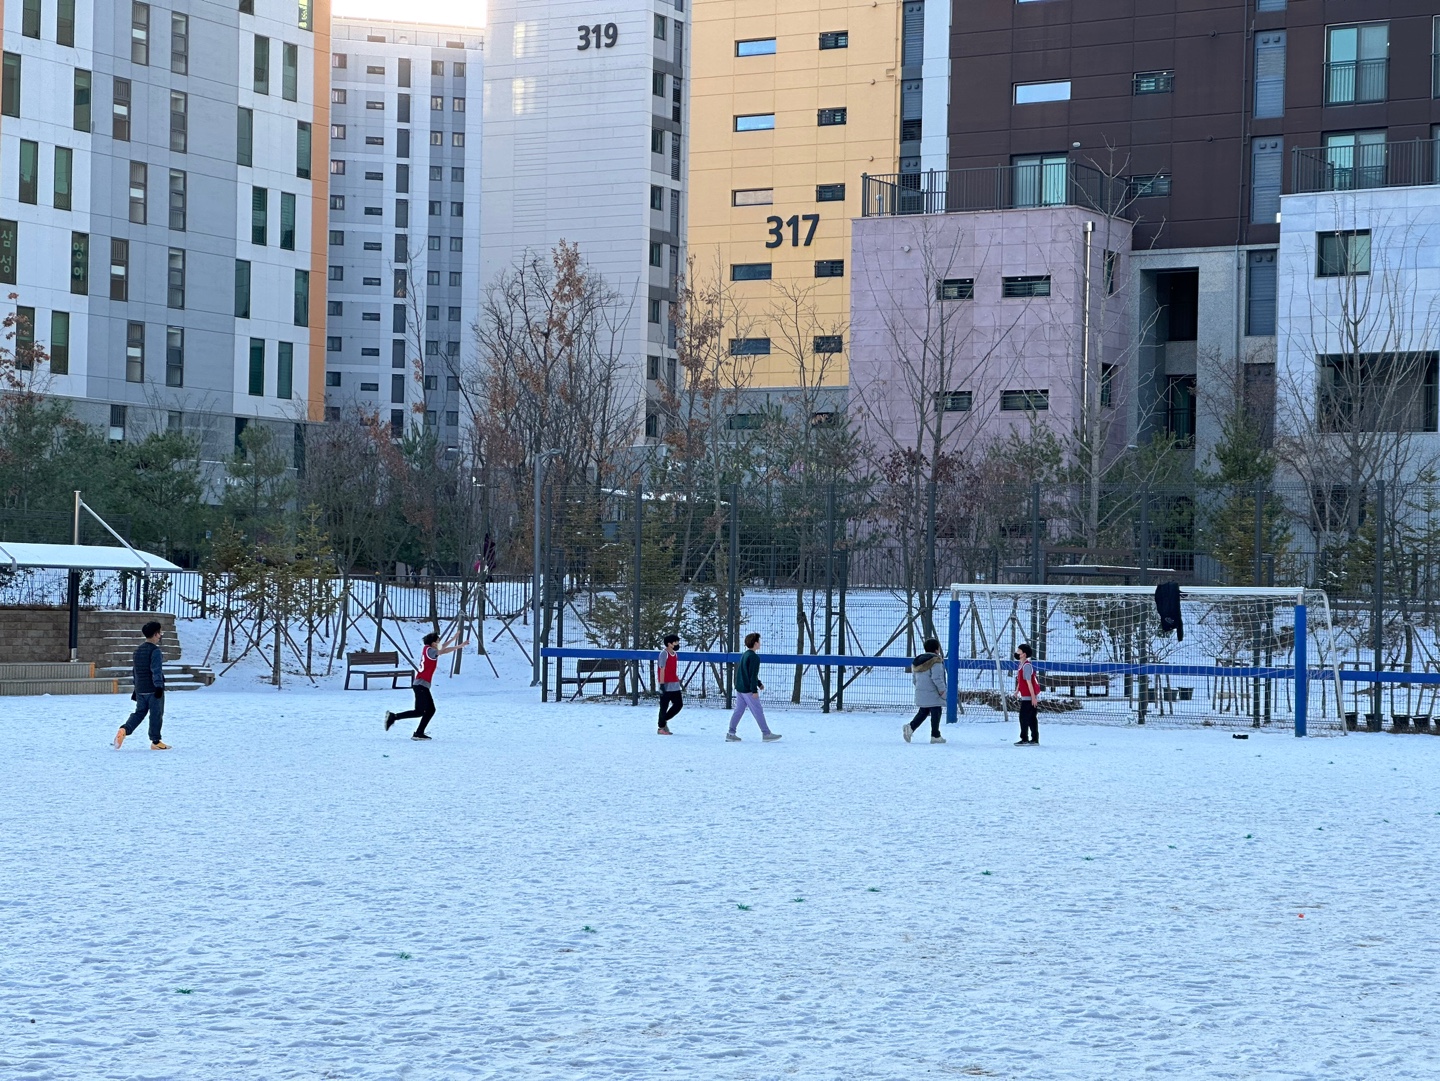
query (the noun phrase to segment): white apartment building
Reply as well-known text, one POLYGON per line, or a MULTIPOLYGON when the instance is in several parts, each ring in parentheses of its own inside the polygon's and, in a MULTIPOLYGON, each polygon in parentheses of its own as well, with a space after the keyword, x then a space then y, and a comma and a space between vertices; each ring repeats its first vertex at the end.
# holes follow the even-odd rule
MULTIPOLYGON (((654 399, 662 379, 674 380, 674 335, 669 312, 677 277, 685 266, 689 27, 682 0, 625 0, 601 13, 583 0, 491 0, 485 36, 485 139, 480 235, 482 288, 528 255, 547 253, 562 240, 577 244, 583 260, 629 303, 620 347, 633 364, 635 397, 654 399)), ((644 409, 644 436, 659 433, 656 409, 644 409)))
POLYGON ((20 0, 5 5, 0 118, 0 292, 16 292, 22 354, 31 340, 50 356, 28 375, 43 389, 73 400, 77 417, 108 426, 116 440, 167 427, 199 434, 206 458, 227 457, 247 424, 258 420, 294 427, 298 454, 305 420, 319 420, 323 366, 324 226, 328 179, 316 140, 328 129, 327 70, 314 59, 328 55, 329 0, 187 0, 162 3, 86 0, 20 0))
POLYGON ((473 353, 473 328, 481 283, 481 37, 477 29, 336 18, 333 23, 330 65, 329 187, 325 376, 326 416, 336 418, 349 408, 380 416, 397 437, 419 423, 431 428, 446 446, 459 446, 461 417, 459 389, 463 363, 473 353))

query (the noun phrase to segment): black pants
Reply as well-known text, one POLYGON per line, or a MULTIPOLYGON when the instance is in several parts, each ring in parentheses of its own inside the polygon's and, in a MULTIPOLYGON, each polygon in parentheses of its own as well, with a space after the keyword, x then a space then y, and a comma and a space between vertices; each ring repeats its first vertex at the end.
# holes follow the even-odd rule
POLYGON ((918 730, 928 714, 930 721, 932 739, 940 735, 941 707, 919 707, 915 716, 910 725, 912 731, 918 730))
POLYGON ((1019 706, 1019 717, 1022 742, 1038 743, 1038 717, 1036 704, 1028 699, 1022 699, 1019 706))
POLYGON ((148 714, 149 720, 149 738, 152 743, 161 742, 161 734, 164 710, 164 698, 153 693, 135 692, 136 709, 125 722, 123 726, 127 736, 131 736, 148 714))
POLYGON ((668 722, 684 709, 681 691, 662 691, 660 696, 658 728, 668 728, 668 722))
POLYGON ((414 734, 419 735, 424 734, 426 727, 436 711, 435 705, 429 687, 415 686, 412 688, 415 700, 415 709, 393 715, 394 719, 398 720, 418 717, 420 722, 414 734))

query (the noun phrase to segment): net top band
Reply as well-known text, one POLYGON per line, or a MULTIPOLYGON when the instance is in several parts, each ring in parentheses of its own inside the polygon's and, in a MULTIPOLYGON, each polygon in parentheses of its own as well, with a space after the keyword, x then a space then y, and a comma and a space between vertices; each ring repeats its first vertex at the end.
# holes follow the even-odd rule
MULTIPOLYGON (((1094 596, 1154 596, 1154 585, 1116 586, 1086 585, 1082 586, 978 583, 953 583, 951 587, 952 597, 957 599, 964 593, 1073 595, 1094 596)), ((1296 587, 1246 587, 1180 586, 1181 598, 1198 600, 1215 599, 1252 599, 1286 601, 1295 604, 1304 604, 1305 589, 1296 587)))

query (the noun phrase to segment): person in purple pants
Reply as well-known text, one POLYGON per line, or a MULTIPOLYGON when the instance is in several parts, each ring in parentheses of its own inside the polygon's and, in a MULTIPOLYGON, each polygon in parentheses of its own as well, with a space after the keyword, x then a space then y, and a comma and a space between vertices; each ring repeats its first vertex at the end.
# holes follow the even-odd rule
POLYGON ((730 742, 742 741, 736 730, 740 720, 747 709, 753 714, 762 733, 762 741, 767 742, 777 741, 782 737, 768 728, 758 693, 764 687, 759 678, 760 662, 757 649, 762 636, 756 632, 750 632, 744 639, 746 649, 737 665, 735 674, 736 704, 730 720, 726 740, 730 742))

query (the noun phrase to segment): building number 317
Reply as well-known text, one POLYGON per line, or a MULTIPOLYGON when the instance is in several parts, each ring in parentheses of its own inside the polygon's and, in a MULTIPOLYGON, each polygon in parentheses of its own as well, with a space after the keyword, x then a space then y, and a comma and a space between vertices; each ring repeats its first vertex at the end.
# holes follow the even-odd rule
POLYGON ((618 39, 618 27, 615 23, 595 24, 591 26, 578 26, 579 42, 577 46, 577 51, 584 51, 592 49, 610 48, 616 46, 618 39))

